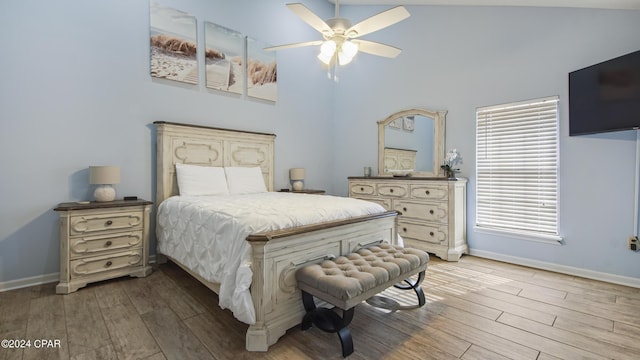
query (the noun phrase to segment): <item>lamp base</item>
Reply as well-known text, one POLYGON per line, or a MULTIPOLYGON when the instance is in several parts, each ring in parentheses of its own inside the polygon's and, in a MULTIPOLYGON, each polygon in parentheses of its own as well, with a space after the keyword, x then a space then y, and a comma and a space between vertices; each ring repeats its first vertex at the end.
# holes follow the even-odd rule
POLYGON ((303 190, 304 186, 304 183, 305 182, 297 180, 299 181, 294 181, 292 185, 292 189, 295 191, 298 191, 303 190))
POLYGON ((94 197, 97 203, 98 202, 107 202, 115 200, 116 194, 115 188, 114 188, 110 185, 100 185, 95 189, 94 193, 94 197))

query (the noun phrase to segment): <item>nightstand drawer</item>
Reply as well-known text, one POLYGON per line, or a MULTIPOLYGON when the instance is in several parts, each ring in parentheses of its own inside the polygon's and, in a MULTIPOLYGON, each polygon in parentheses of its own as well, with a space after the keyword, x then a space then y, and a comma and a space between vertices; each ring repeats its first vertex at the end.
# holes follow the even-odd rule
POLYGON ((127 250, 142 246, 143 233, 142 229, 137 231, 112 233, 88 236, 83 236, 70 239, 70 254, 72 258, 89 255, 91 256, 98 255, 104 252, 108 252, 116 250, 127 250))
POLYGON ((72 279, 80 277, 89 276, 96 274, 108 272, 129 267, 142 265, 142 248, 134 251, 130 251, 101 256, 83 258, 70 261, 70 275, 72 279))
POLYGON ((70 236, 76 235, 87 234, 108 230, 134 230, 142 227, 143 219, 143 211, 132 211, 134 212, 106 213, 91 215, 72 216, 70 222, 70 236))

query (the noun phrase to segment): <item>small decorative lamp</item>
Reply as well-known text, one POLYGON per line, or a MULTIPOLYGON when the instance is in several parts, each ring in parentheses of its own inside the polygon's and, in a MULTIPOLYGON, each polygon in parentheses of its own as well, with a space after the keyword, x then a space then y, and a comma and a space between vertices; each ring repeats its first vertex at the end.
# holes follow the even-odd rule
POLYGON ((116 194, 115 188, 111 185, 120 183, 120 168, 116 166, 89 166, 89 183, 93 185, 98 185, 94 193, 94 197, 97 202, 106 202, 115 200, 116 194))
POLYGON ((292 188, 294 191, 298 191, 303 190, 304 186, 305 170, 304 168, 293 168, 291 169, 290 170, 290 180, 292 183, 292 188))

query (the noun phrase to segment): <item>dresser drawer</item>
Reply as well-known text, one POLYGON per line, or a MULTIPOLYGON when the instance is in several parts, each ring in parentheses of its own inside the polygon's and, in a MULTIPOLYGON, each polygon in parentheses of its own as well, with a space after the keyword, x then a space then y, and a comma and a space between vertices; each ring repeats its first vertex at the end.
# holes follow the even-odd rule
POLYGON ((446 223, 448 219, 447 203, 433 203, 398 200, 394 201, 393 210, 399 211, 402 214, 400 218, 411 218, 429 221, 434 221, 442 223, 446 223))
POLYGON ((383 196, 391 197, 396 198, 404 198, 408 197, 408 186, 409 185, 405 184, 382 183, 377 185, 377 194, 383 196))
POLYGON ((418 223, 400 220, 398 223, 398 233, 400 236, 417 240, 435 244, 439 244, 447 240, 448 236, 447 226, 445 225, 418 223))
POLYGON ((371 202, 376 203, 382 206, 387 210, 392 210, 392 201, 391 199, 377 198, 363 197, 357 196, 353 198, 355 198, 371 202))
POLYGON ((375 195, 375 188, 374 184, 366 183, 354 183, 350 184, 350 193, 353 195, 375 195))
POLYGON ((142 249, 137 249, 139 250, 122 252, 107 255, 83 258, 70 261, 70 275, 71 279, 102 273, 108 272, 129 267, 138 266, 142 265, 142 249))
POLYGON ((81 256, 91 256, 98 255, 101 253, 117 250, 128 250, 142 246, 143 233, 142 229, 137 231, 112 233, 96 235, 83 236, 70 239, 70 257, 75 258, 81 256))
POLYGON ((133 211, 131 212, 107 213, 91 215, 80 215, 72 216, 70 220, 70 236, 77 235, 88 234, 108 230, 133 230, 142 228, 143 218, 143 211, 133 211))
POLYGON ((442 200, 447 200, 448 196, 448 191, 447 186, 429 185, 411 185, 410 192, 410 197, 416 199, 433 200, 437 201, 442 200))

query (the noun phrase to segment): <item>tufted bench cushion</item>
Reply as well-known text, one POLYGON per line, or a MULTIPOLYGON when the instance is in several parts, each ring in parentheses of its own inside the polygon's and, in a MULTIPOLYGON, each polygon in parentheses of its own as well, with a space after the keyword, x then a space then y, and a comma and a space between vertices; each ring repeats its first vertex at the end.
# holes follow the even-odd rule
POLYGON ((326 260, 320 264, 309 265, 300 269, 295 273, 299 288, 344 310, 348 309, 373 296, 389 287, 426 269, 429 259, 428 254, 424 251, 388 244, 380 245, 358 250, 357 252, 330 260, 326 260))

